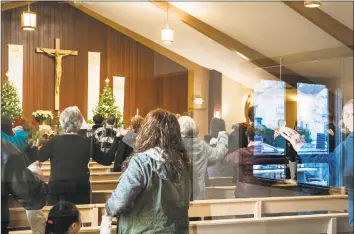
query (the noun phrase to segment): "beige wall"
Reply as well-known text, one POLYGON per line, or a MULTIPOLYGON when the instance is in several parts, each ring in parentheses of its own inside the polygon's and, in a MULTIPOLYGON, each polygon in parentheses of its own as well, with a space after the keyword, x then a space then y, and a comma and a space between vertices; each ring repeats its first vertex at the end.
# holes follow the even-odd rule
POLYGON ((188 73, 188 111, 192 113, 193 118, 199 126, 199 135, 202 139, 208 132, 208 111, 209 89, 209 70, 205 69, 198 70, 189 70, 188 73), (196 96, 202 97, 204 101, 201 105, 194 104, 194 97, 196 96))
POLYGON ((239 123, 245 121, 244 112, 245 100, 246 102, 248 94, 253 91, 252 90, 224 75, 222 77, 222 117, 226 123, 226 127, 227 131, 230 131, 233 124, 239 123))

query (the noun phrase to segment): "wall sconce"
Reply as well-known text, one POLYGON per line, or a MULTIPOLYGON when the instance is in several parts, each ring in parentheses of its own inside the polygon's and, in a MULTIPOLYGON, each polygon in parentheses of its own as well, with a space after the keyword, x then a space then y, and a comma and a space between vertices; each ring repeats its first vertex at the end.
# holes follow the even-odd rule
POLYGON ((194 103, 198 105, 204 104, 203 103, 204 101, 202 97, 198 96, 197 95, 194 99, 194 103))
POLYGON ((220 120, 221 116, 220 111, 218 110, 216 110, 214 116, 215 118, 219 118, 220 120))

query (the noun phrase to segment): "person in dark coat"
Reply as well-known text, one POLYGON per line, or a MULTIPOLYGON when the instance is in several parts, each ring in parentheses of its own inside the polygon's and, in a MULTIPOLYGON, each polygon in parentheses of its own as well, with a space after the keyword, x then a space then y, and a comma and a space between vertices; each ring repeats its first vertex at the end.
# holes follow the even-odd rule
POLYGON ((111 171, 117 172, 121 172, 122 170, 122 165, 124 161, 126 161, 129 156, 133 154, 134 140, 136 135, 139 131, 144 119, 144 118, 138 115, 135 115, 131 120, 130 125, 130 129, 125 135, 120 137, 120 141, 119 142, 117 151, 115 155, 114 166, 113 170, 111 171))
POLYGON ((36 162, 28 168, 25 166, 23 154, 19 149, 7 141, 1 140, 1 234, 7 234, 8 232, 7 228, 9 223, 9 216, 8 197, 10 193, 26 210, 40 210, 46 205, 46 198, 48 191, 48 187, 46 183, 41 180, 41 173, 39 167, 39 162, 36 162))
MULTIPOLYGON (((245 134, 247 136, 249 143, 247 147, 238 149, 233 152, 229 153, 225 158, 224 163, 228 165, 232 165, 237 168, 236 171, 238 171, 238 179, 236 184, 235 197, 238 198, 245 198, 268 197, 272 197, 272 190, 271 186, 273 182, 261 179, 253 175, 253 165, 260 165, 264 163, 264 159, 261 157, 254 156, 254 143, 255 129, 252 123, 251 125, 250 123, 245 134)), ((274 164, 281 163, 283 162, 281 158, 278 163, 275 159, 274 164)))
POLYGON ((92 139, 80 136, 78 133, 83 122, 83 118, 80 111, 77 107, 68 107, 60 114, 60 123, 66 134, 55 136, 40 148, 38 157, 39 161, 43 162, 50 159, 51 170, 49 184, 49 192, 48 201, 49 205, 53 205, 59 202, 61 198, 76 204, 89 204, 91 195, 90 176, 88 165, 90 158, 102 165, 111 165, 114 158, 114 153, 116 152, 118 142, 116 138, 110 149, 107 153, 102 152, 99 145, 93 143, 92 139))

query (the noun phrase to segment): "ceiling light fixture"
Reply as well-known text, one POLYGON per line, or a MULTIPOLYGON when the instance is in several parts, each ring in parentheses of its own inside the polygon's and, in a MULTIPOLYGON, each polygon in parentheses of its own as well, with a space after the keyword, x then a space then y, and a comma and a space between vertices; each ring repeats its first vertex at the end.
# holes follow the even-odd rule
POLYGON ((30 1, 28 4, 28 10, 23 12, 21 16, 21 26, 23 30, 25 30, 32 31, 36 29, 36 13, 30 11, 30 1))
POLYGON ((172 44, 174 41, 174 30, 168 26, 168 19, 169 21, 168 14, 168 8, 169 4, 168 2, 166 3, 167 7, 167 22, 166 27, 162 28, 161 31, 161 39, 162 43, 167 44, 172 44))
POLYGON ((321 1, 319 0, 305 0, 304 2, 304 6, 308 8, 317 8, 321 6, 321 1))

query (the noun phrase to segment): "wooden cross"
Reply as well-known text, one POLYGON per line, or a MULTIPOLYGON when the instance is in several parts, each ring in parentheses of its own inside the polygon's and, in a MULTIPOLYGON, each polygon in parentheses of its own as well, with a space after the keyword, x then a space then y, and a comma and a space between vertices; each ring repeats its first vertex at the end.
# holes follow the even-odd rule
POLYGON ((55 70, 56 74, 55 79, 55 111, 59 111, 60 84, 61 80, 62 72, 62 61, 63 57, 71 55, 78 55, 78 51, 70 50, 61 50, 60 47, 60 39, 56 38, 58 39, 55 39, 55 49, 44 48, 40 47, 36 48, 36 52, 40 53, 44 53, 55 58, 55 63, 56 67, 55 70))

